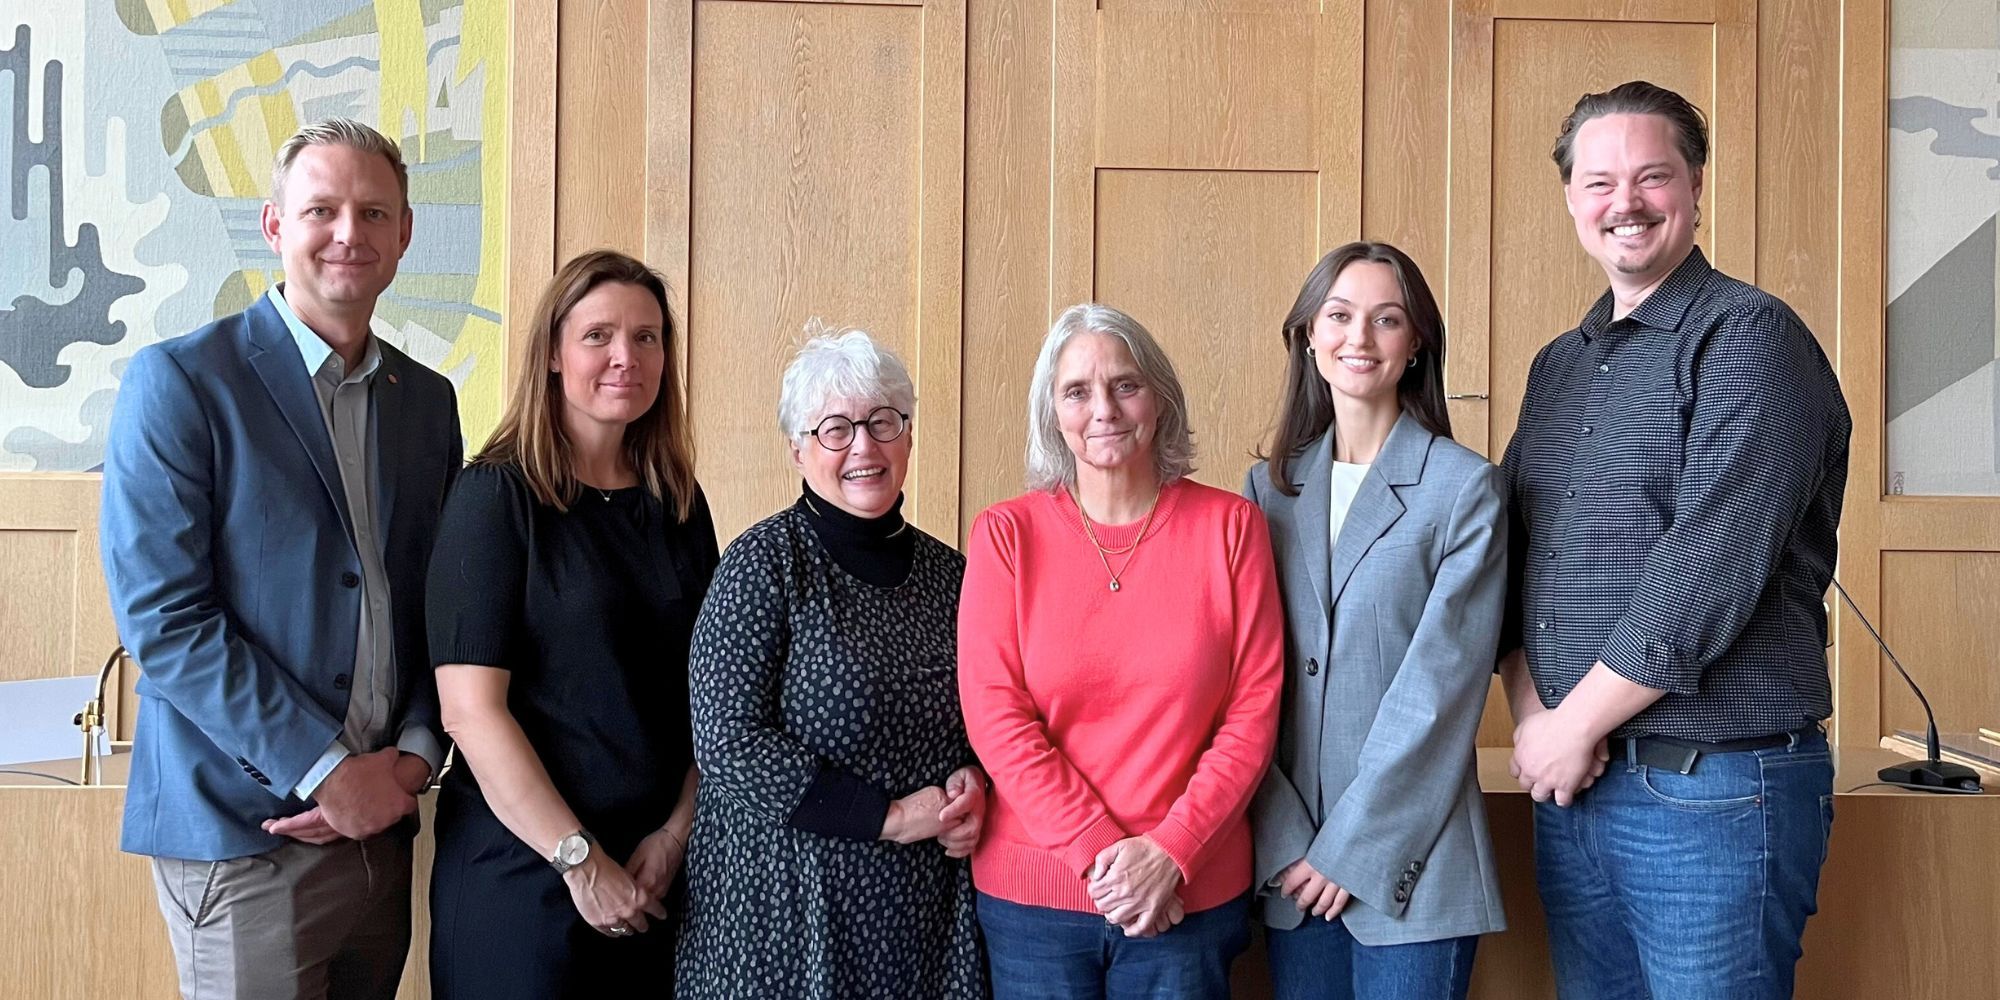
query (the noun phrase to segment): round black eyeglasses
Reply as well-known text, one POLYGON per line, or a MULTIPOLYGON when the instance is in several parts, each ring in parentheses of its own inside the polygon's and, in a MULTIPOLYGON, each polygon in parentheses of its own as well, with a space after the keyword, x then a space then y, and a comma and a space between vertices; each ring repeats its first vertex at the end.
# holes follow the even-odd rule
POLYGON ((853 444, 856 426, 865 426, 868 436, 879 443, 889 443, 901 437, 907 430, 911 417, 892 406, 882 406, 870 412, 864 420, 858 422, 839 414, 825 416, 816 427, 805 432, 815 437, 821 446, 831 451, 844 451, 853 444))

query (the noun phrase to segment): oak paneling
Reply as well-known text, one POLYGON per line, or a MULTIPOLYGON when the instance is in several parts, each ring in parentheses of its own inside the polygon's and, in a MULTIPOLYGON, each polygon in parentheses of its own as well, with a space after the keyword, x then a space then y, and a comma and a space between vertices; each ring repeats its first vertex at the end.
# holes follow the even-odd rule
MULTIPOLYGON (((1491 200, 1490 425, 1487 454, 1497 461, 1513 433, 1533 356, 1551 339, 1572 327, 1607 286, 1601 267, 1579 247, 1550 151, 1562 120, 1582 93, 1604 90, 1627 79, 1644 78, 1680 92, 1700 108, 1713 108, 1709 84, 1715 57, 1712 27, 1698 24, 1499 20, 1494 27, 1491 200)), ((1702 197, 1704 220, 1715 219, 1716 177, 1710 176, 1702 197)), ((1454 351, 1464 358, 1463 347, 1480 342, 1476 336, 1455 342, 1454 351)), ((1454 309, 1477 309, 1475 303, 1457 302, 1454 309)))
POLYGON ((963 445, 957 453, 962 486, 957 541, 984 507, 1021 492, 1024 471, 1026 387, 1038 346, 1051 320, 1050 245, 1051 103, 1049 99, 1052 21, 1047 0, 996 0, 969 4, 965 131, 967 150, 965 183, 963 445))
MULTIPOLYGON (((703 457, 700 473, 724 539, 794 499, 798 478, 775 420, 781 377, 809 318, 864 328, 914 366, 917 337, 923 12, 909 7, 704 0, 695 6, 689 283, 689 373, 692 420, 703 457)), ((928 425, 920 403, 913 433, 925 435, 928 425)))
POLYGON ((568 0, 557 4, 557 71, 560 83, 555 92, 555 249, 558 264, 592 248, 606 247, 637 255, 645 252, 645 215, 638 209, 639 187, 634 183, 646 173, 646 105, 644 87, 648 32, 646 5, 615 0, 568 0))
POLYGON ((1309 170, 1318 165, 1314 137, 1316 84, 1314 64, 1316 14, 1125 13, 1107 10, 1101 14, 1098 87, 1099 166, 1151 168, 1309 170))
MULTIPOLYGON (((1941 732, 1972 733, 1977 727, 2000 728, 2000 669, 1996 669, 1996 650, 2000 650, 2000 614, 1995 614, 2000 588, 2000 552, 1890 552, 1882 553, 1881 572, 1882 612, 1876 626, 1930 700, 1941 732)), ((1879 664, 1880 732, 1909 730, 1921 735, 1926 725, 1918 701, 1885 656, 1879 664)), ((1857 627, 1851 633, 1857 641, 1869 641, 1865 631, 1857 627)))
POLYGON ((1316 176, 1302 172, 1229 172, 1107 169, 1097 172, 1095 298, 1131 312, 1155 335, 1173 361, 1186 394, 1198 448, 1197 479, 1232 491, 1240 489, 1253 450, 1265 439, 1276 409, 1285 363, 1279 330, 1303 277, 1317 259, 1314 243, 1316 176))

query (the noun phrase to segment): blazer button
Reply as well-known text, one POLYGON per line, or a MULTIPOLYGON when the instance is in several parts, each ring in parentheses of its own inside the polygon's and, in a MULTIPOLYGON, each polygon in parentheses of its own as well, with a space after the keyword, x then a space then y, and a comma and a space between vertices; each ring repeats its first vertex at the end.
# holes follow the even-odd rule
POLYGON ((1315 676, 1319 671, 1319 667, 1316 658, 1309 658, 1306 668, 1306 673, 1310 676, 1315 676))
POLYGON ((340 582, 342 586, 351 589, 356 587, 360 584, 360 579, 358 575, 351 571, 343 571, 340 577, 340 582))
POLYGON ((1407 889, 1399 889, 1394 895, 1395 901, 1399 903, 1407 903, 1409 896, 1407 889))
POLYGON ((347 690, 350 685, 350 676, 344 672, 336 675, 332 682, 336 690, 347 690))

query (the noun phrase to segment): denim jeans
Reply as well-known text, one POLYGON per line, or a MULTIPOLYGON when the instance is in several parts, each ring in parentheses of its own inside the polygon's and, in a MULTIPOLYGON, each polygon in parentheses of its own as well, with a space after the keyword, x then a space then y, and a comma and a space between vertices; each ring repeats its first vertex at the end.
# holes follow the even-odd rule
POLYGON ((1478 937, 1470 936, 1407 944, 1369 946, 1355 941, 1342 920, 1329 921, 1308 916, 1298 928, 1289 930, 1267 929, 1266 940, 1275 1000, 1463 1000, 1467 994, 1478 937))
POLYGON ((1129 938, 1098 914, 1013 903, 979 892, 975 910, 986 941, 994 1000, 1196 1000, 1229 997, 1229 970, 1234 959, 1247 947, 1249 935, 1249 895, 1187 916, 1181 924, 1153 938, 1129 938))
POLYGON ((1812 729, 1783 747, 1702 756, 1688 775, 1618 760, 1567 809, 1543 802, 1534 807, 1537 871, 1561 1000, 1772 1000, 1790 997, 1806 919, 1816 911, 1816 893, 1832 820, 1832 766, 1824 735, 1812 729))

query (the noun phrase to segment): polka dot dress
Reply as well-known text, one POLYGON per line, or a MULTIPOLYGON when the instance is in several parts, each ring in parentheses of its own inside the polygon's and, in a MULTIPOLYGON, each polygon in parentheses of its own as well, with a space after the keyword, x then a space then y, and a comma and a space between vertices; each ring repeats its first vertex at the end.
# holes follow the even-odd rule
POLYGON ((695 630, 690 659, 693 725, 701 780, 687 871, 688 901, 676 972, 677 996, 684 998, 973 998, 985 996, 968 863, 947 858, 935 840, 911 845, 843 839, 800 830, 786 823, 824 763, 852 771, 894 799, 944 780, 972 760, 956 696, 956 606, 965 559, 943 543, 919 532, 910 576, 900 587, 875 587, 854 578, 833 561, 795 507, 758 523, 732 543, 721 562, 695 630))

